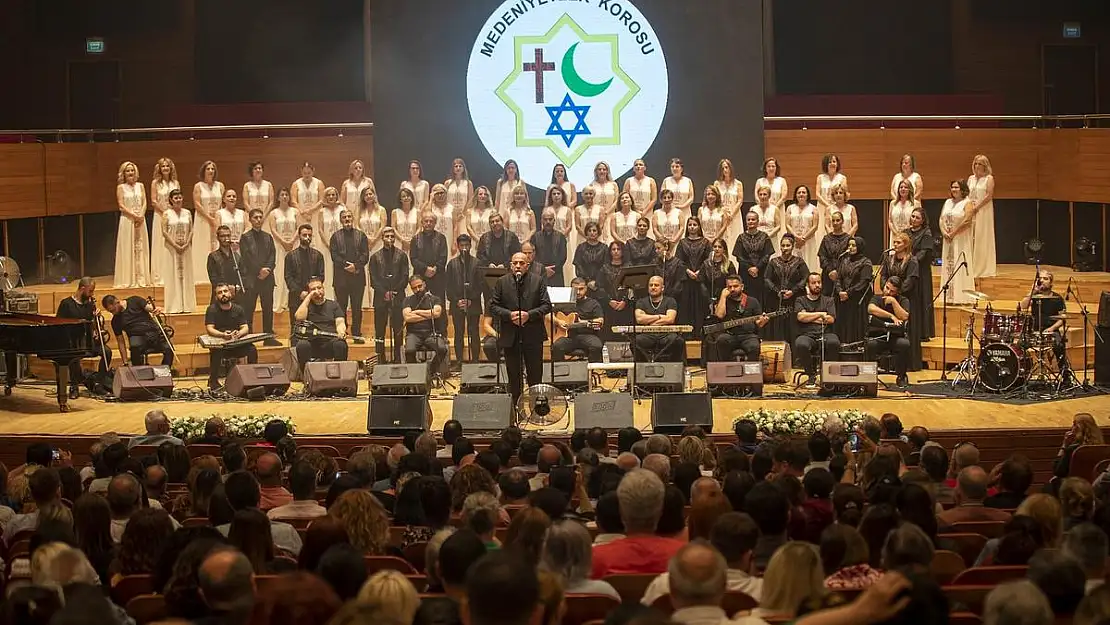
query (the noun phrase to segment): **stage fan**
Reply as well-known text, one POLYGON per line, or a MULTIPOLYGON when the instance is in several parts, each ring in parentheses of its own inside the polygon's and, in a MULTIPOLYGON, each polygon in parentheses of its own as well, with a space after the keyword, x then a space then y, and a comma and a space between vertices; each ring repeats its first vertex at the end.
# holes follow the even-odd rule
POLYGON ((0 290, 9 291, 20 288, 22 285, 21 271, 19 265, 12 257, 0 256, 0 290))
POLYGON ((525 388, 517 403, 516 407, 520 426, 531 426, 539 428, 549 428, 559 423, 568 417, 569 407, 569 402, 563 391, 549 384, 539 384, 525 388))

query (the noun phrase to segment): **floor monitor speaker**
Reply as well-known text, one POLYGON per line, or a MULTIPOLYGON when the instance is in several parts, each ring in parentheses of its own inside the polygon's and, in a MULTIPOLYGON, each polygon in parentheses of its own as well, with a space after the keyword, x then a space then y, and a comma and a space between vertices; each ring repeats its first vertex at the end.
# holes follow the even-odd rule
POLYGON ((368 401, 367 430, 370 435, 379 436, 400 436, 409 431, 423 431, 428 423, 429 409, 427 395, 370 395, 368 401))
POLYGON ((280 396, 285 394, 290 386, 290 380, 282 364, 238 364, 226 376, 225 389, 229 395, 247 399, 260 400, 267 396, 280 396))
POLYGON ((356 397, 358 389, 358 377, 359 363, 355 361, 315 361, 306 363, 304 374, 304 387, 307 395, 312 396, 343 397, 356 397))
POLYGON ((681 434, 686 427, 695 425, 699 426, 707 433, 711 433, 713 424, 713 409, 711 397, 708 393, 663 392, 654 394, 652 403, 651 418, 654 433, 671 434, 681 434))
POLYGON ((113 378, 113 395, 121 401, 140 401, 170 397, 174 388, 174 384, 169 366, 161 365, 125 365, 118 367, 113 378))

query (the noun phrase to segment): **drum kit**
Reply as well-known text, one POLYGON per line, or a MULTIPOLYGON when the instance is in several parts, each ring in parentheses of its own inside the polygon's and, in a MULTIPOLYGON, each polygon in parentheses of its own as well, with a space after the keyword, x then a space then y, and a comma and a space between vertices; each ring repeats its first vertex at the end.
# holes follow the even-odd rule
MULTIPOLYGON (((1079 385, 1066 356, 1066 332, 1061 332, 1062 348, 1056 349, 1056 332, 1036 330, 1033 310, 1039 307, 1044 300, 1059 296, 1048 294, 1035 294, 1031 296, 1031 310, 1005 314, 993 310, 990 303, 991 297, 979 291, 967 290, 963 293, 975 301, 974 307, 957 307, 968 315, 964 338, 967 346, 967 356, 956 367, 956 376, 952 383, 953 390, 961 382, 967 382, 972 393, 980 387, 992 393, 1007 393, 1016 392, 1026 396, 1031 395, 1031 384, 1050 388, 1050 396, 1057 396, 1079 385), (983 316, 982 331, 977 333, 976 318, 981 312, 983 316), (986 303, 985 311, 977 308, 980 302, 986 303), (980 345, 977 355, 974 348, 976 341, 980 345)), ((1070 315, 1065 311, 1047 318, 1052 322, 1063 321, 1065 326, 1070 315)))

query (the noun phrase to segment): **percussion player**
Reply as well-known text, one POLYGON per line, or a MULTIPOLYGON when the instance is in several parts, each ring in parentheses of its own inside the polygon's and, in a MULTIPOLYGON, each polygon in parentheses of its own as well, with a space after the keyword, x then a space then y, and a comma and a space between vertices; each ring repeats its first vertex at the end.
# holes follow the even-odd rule
POLYGON ((1050 338, 1053 351, 1058 363, 1063 364, 1065 355, 1064 342, 1064 333, 1065 320, 1061 318, 1066 309, 1063 297, 1052 290, 1054 278, 1053 274, 1046 270, 1040 270, 1033 291, 1033 297, 1025 296, 1019 304, 1021 309, 1029 311, 1034 331, 1043 337, 1050 338))
POLYGON ((162 353, 162 365, 169 366, 173 364, 174 352, 163 331, 152 315, 157 315, 163 312, 161 308, 155 306, 146 299, 136 295, 130 296, 122 301, 112 294, 107 294, 102 299, 102 308, 113 315, 110 323, 112 332, 115 337, 123 362, 129 362, 133 365, 143 365, 147 354, 162 353))
MULTIPOLYGON (((94 279, 86 276, 81 278, 78 282, 78 288, 75 294, 64 299, 59 303, 56 313, 57 318, 86 320, 92 322, 93 339, 91 343, 92 354, 99 358, 98 371, 101 380, 106 379, 107 371, 112 359, 112 352, 110 346, 100 340, 95 320, 99 313, 96 309, 95 295, 96 283, 94 279)), ((69 364, 70 376, 69 398, 74 399, 78 398, 78 383, 87 378, 81 368, 81 359, 77 358, 69 364)), ((88 387, 92 390, 94 384, 88 383, 88 387)))
MULTIPOLYGON (((215 303, 209 305, 205 314, 206 335, 231 341, 239 338, 249 332, 247 316, 242 306, 233 302, 232 287, 224 282, 215 286, 215 303)), ((251 343, 232 348, 218 347, 210 348, 209 367, 209 390, 217 390, 220 386, 218 377, 221 361, 227 359, 246 358, 249 364, 257 363, 258 356, 256 347, 251 343)))

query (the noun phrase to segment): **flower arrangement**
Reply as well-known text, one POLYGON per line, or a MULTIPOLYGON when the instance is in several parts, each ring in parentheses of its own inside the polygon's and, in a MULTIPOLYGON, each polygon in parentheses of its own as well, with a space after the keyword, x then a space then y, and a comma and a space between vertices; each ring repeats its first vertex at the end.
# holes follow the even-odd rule
POLYGON ((824 431, 828 433, 850 431, 861 425, 862 421, 873 415, 857 410, 833 411, 821 411, 813 412, 798 410, 769 410, 761 408, 754 410, 749 410, 734 420, 733 427, 738 421, 748 419, 754 421, 759 431, 771 436, 780 435, 803 436, 808 437, 816 431, 824 431))
POLYGON ((186 440, 203 435, 207 421, 214 417, 221 417, 226 425, 228 436, 235 438, 250 439, 258 439, 262 438, 265 427, 270 421, 277 420, 285 422, 291 435, 295 432, 295 423, 291 417, 275 414, 266 413, 259 415, 227 415, 223 414, 193 415, 174 418, 170 419, 171 434, 182 440, 186 440))

